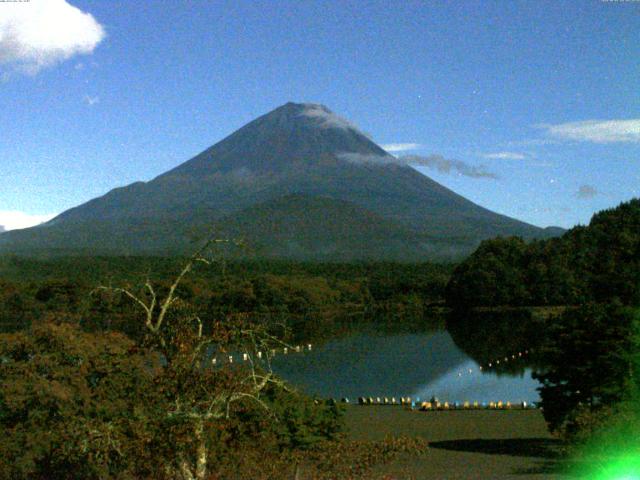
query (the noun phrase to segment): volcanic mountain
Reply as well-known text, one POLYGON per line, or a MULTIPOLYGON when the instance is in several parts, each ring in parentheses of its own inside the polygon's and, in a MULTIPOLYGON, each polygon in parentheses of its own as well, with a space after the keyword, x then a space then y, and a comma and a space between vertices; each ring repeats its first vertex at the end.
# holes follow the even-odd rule
POLYGON ((314 260, 353 260, 358 259, 411 260, 455 257, 469 252, 483 239, 500 235, 517 235, 527 238, 547 237, 554 233, 487 210, 469 201, 408 166, 402 165, 354 126, 322 105, 288 103, 251 122, 190 160, 148 182, 139 182, 110 191, 105 195, 64 212, 45 224, 28 229, 7 232, 0 234, 0 252, 24 254, 172 254, 189 252, 195 248, 193 240, 213 231, 216 237, 241 236, 262 256, 314 260))

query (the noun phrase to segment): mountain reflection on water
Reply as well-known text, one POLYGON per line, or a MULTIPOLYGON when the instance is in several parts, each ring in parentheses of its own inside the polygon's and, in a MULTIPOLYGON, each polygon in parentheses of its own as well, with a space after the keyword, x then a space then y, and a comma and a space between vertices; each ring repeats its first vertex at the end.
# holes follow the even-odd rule
POLYGON ((530 377, 530 370, 522 368, 513 375, 498 375, 494 372, 482 373, 478 370, 479 365, 457 346, 449 332, 443 330, 423 333, 389 333, 377 334, 373 325, 314 346, 313 351, 300 355, 281 355, 274 358, 273 369, 280 375, 309 394, 327 398, 338 398, 347 397, 353 400, 360 396, 414 397, 429 398, 433 395, 444 401, 535 401, 539 398, 536 389, 538 383, 530 377))

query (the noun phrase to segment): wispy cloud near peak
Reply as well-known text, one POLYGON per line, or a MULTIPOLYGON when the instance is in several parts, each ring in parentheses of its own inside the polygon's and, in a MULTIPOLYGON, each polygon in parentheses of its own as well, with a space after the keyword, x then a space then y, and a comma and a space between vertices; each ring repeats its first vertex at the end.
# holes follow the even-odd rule
POLYGON ((410 165, 421 166, 434 169, 441 173, 452 174, 456 174, 473 178, 482 178, 495 179, 499 178, 497 174, 488 170, 484 165, 473 165, 461 160, 453 159, 448 159, 440 155, 434 154, 429 156, 407 155, 400 157, 410 165))
POLYGON ((318 123, 318 125, 324 128, 329 128, 352 129, 357 131, 358 129, 354 124, 334 113, 322 105, 316 104, 305 104, 301 115, 315 119, 318 123))
POLYGON ((550 136, 564 140, 581 141, 597 143, 608 143, 627 142, 640 143, 640 119, 617 120, 590 120, 557 124, 543 124, 533 125, 537 128, 544 129, 550 136))
POLYGON ((384 144, 380 146, 388 152, 391 153, 401 152, 415 150, 421 147, 422 145, 418 143, 391 143, 387 144, 384 144))
POLYGON ((337 155, 344 160, 353 163, 365 163, 383 165, 415 166, 424 167, 436 170, 441 173, 450 174, 456 174, 473 178, 482 178, 497 179, 498 175, 488 170, 482 165, 477 166, 469 164, 461 160, 449 159, 437 154, 425 156, 415 155, 405 155, 397 157, 390 155, 367 155, 352 153, 345 153, 337 155))
POLYGON ((490 159, 496 159, 517 160, 523 160, 529 157, 522 153, 515 152, 509 151, 500 151, 502 152, 487 153, 482 155, 483 158, 490 159))

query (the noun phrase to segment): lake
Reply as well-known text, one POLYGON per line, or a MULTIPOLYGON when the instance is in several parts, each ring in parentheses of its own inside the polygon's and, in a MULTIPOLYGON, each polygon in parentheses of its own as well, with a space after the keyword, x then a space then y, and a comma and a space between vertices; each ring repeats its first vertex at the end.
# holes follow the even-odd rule
MULTIPOLYGON (((449 333, 445 330, 421 333, 391 333, 377 334, 373 326, 327 341, 302 354, 278 355, 273 362, 274 371, 309 394, 325 398, 336 398, 349 397, 352 401, 361 396, 399 397, 408 396, 426 399, 436 396, 441 401, 460 402, 469 401, 488 402, 492 401, 531 402, 540 400, 536 389, 540 384, 531 378, 531 372, 523 362, 520 375, 498 375, 490 371, 480 371, 479 365, 458 347, 449 333)), ((519 358, 511 362, 523 361, 519 358)))

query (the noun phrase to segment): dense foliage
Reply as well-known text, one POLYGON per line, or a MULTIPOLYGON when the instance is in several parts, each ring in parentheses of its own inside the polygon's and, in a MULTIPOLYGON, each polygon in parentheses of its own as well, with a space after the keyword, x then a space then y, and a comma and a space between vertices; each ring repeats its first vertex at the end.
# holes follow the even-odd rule
POLYGON ((145 407, 155 404, 151 359, 137 352, 132 341, 118 333, 88 334, 69 324, 57 325, 49 323, 34 327, 30 332, 0 335, 0 376, 2 387, 0 394, 0 423, 3 433, 0 439, 0 478, 99 478, 131 470, 141 471, 135 465, 138 459, 144 464, 146 459, 141 458, 149 431, 148 423, 151 410, 145 407))
POLYGON ((640 304, 640 199, 634 199, 615 208, 596 213, 587 227, 575 227, 561 237, 527 243, 516 237, 500 238, 486 241, 466 260, 456 267, 446 290, 447 304, 455 308, 481 306, 577 305, 589 301, 605 302, 615 298, 626 304, 640 304))
MULTIPOLYGON (((206 320, 232 313, 246 313, 256 320, 286 323, 298 338, 313 339, 324 336, 349 323, 378 320, 392 323, 420 321, 432 306, 441 303, 451 267, 447 265, 421 264, 303 264, 287 262, 264 263, 222 262, 215 268, 199 269, 181 283, 179 295, 182 300, 193 305, 206 320)), ((117 329, 135 338, 139 335, 137 317, 139 313, 134 304, 124 299, 93 291, 101 283, 116 285, 133 285, 144 282, 148 276, 158 279, 153 284, 162 290, 168 287, 168 279, 175 275, 182 260, 149 257, 131 258, 68 258, 45 261, 6 257, 0 259, 0 331, 11 331, 28 327, 31 323, 44 317, 67 318, 82 323, 85 328, 94 330, 117 329)))
POLYGON ((634 309, 615 304, 588 304, 579 308, 567 310, 559 318, 547 323, 547 335, 549 339, 538 355, 544 358, 547 367, 538 368, 534 375, 542 384, 540 391, 544 408, 544 414, 551 430, 562 430, 568 437, 577 434, 588 425, 584 424, 587 415, 594 415, 622 401, 630 392, 634 379, 634 367, 633 356, 640 348, 640 344, 634 336, 637 322, 634 309))
MULTIPOLYGON (((242 372, 209 371, 181 376, 175 369, 168 369, 148 350, 140 347, 120 333, 86 333, 76 325, 47 322, 22 332, 0 335, 0 377, 3 387, 0 393, 0 421, 4 434, 0 439, 0 477, 18 479, 165 478, 168 466, 196 440, 189 428, 189 420, 166 412, 175 412, 172 403, 191 390, 190 404, 198 401, 193 390, 209 391, 209 396, 201 401, 209 401, 221 390, 225 390, 242 372), (178 386, 176 380, 187 382, 178 386)), ((299 393, 270 384, 262 399, 264 405, 244 401, 232 409, 229 417, 224 416, 211 422, 206 432, 213 471, 238 467, 237 451, 249 451, 277 459, 286 452, 289 457, 296 451, 318 448, 319 443, 339 441, 342 427, 340 409, 336 404, 318 403, 299 393)))
MULTIPOLYGON (((637 332, 638 322, 634 313, 640 304, 640 199, 634 199, 615 208, 596 213, 587 227, 575 227, 559 238, 527 243, 518 238, 499 238, 483 242, 473 255, 456 267, 446 288, 447 304, 462 312, 450 316, 448 326, 457 342, 482 360, 489 345, 499 344, 535 346, 536 353, 530 363, 542 385, 540 391, 545 417, 551 429, 573 439, 585 437, 613 418, 629 397, 640 398, 629 393, 637 382, 637 366, 632 359, 640 349, 637 332), (542 318, 514 311, 513 307, 540 306, 548 314, 542 318), (484 339, 475 345, 466 340, 471 332, 474 339, 484 339), (509 319, 497 323, 491 320, 501 314, 509 319), (520 322, 513 322, 517 315, 522 317, 520 322), (507 327, 509 335, 502 335, 507 327)), ((626 413, 635 411, 626 407, 626 413)))
MULTIPOLYGON (((369 288, 360 285, 375 285, 380 302, 411 298, 416 287, 397 277, 351 281, 320 276, 263 274, 247 279, 237 273, 187 279, 197 260, 194 256, 172 281, 168 280, 123 287, 104 286, 92 290, 75 276, 75 280, 40 279, 23 283, 3 281, 3 316, 10 321, 20 314, 20 323, 6 323, 8 333, 0 334, 0 424, 5 434, 0 440, 0 478, 79 478, 158 479, 253 478, 281 478, 301 469, 313 478, 367 478, 370 467, 402 451, 424 451, 422 442, 393 440, 377 444, 346 444, 342 438, 342 407, 332 402, 315 401, 292 389, 271 372, 268 360, 256 361, 256 351, 267 352, 275 345, 282 345, 271 322, 255 322, 257 312, 272 315, 276 308, 289 315, 315 308, 334 308, 372 298, 369 288), (209 356, 234 351, 249 352, 252 362, 215 367, 207 366, 209 356)), ((196 257, 208 264, 211 259, 196 257)))
POLYGON ((243 450, 250 441, 252 450, 271 452, 308 448, 322 441, 336 441, 341 429, 339 407, 315 402, 294 391, 271 372, 268 351, 280 341, 270 332, 270 327, 253 324, 245 313, 229 313, 206 319, 199 317, 198 306, 181 283, 198 261, 209 263, 200 253, 190 259, 169 285, 155 285, 148 281, 140 288, 101 287, 91 296, 99 302, 129 303, 138 309, 133 341, 121 333, 81 330, 82 312, 72 309, 62 323, 51 321, 60 305, 78 300, 69 284, 50 284, 38 289, 34 297, 55 310, 23 331, 0 335, 0 375, 3 387, 0 396, 0 422, 6 433, 0 441, 0 475, 9 478, 166 478, 186 480, 203 479, 223 465, 231 452, 243 450), (252 362, 217 367, 208 365, 209 356, 230 351, 246 351, 252 362), (259 350, 267 357, 255 357, 259 350))

